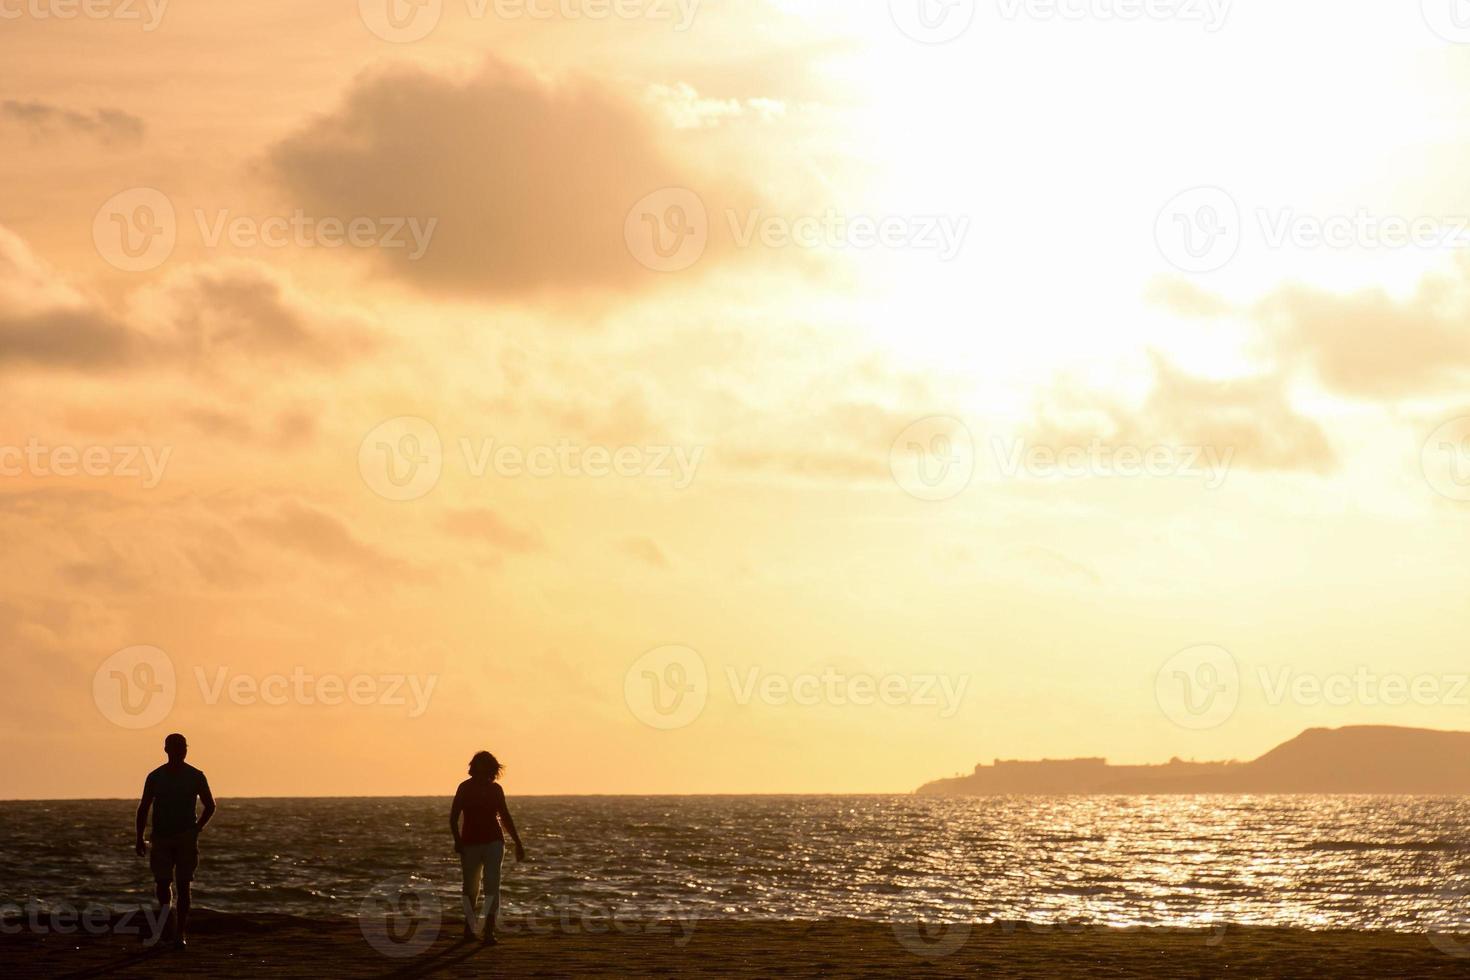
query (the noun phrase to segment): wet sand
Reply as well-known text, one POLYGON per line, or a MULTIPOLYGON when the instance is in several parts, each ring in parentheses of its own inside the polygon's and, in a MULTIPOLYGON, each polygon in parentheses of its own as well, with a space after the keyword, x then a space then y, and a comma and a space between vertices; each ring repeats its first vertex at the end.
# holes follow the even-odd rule
POLYGON ((853 921, 812 923, 715 921, 648 925, 625 922, 595 933, 554 923, 505 935, 494 947, 460 941, 460 923, 447 920, 429 942, 433 929, 407 933, 404 945, 369 927, 374 943, 354 920, 315 921, 281 916, 232 916, 196 911, 189 949, 146 948, 138 934, 118 934, 117 925, 63 934, 11 919, 0 936, 0 972, 7 977, 282 977, 286 978, 476 976, 539 977, 727 976, 800 978, 913 976, 1214 978, 1233 977, 1353 978, 1470 976, 1470 936, 1454 938, 1404 934, 1233 928, 1215 931, 1070 929, 986 924, 927 936, 916 929, 853 921))

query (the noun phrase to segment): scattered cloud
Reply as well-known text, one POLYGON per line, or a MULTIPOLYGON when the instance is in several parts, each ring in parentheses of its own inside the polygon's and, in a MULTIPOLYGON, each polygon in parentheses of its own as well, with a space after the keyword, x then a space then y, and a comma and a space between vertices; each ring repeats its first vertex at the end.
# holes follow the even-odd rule
POLYGON ((1146 295, 1149 300, 1166 309, 1183 316, 1204 318, 1228 314, 1234 311, 1234 307, 1223 298, 1206 290, 1189 280, 1176 276, 1165 276, 1151 281, 1146 295))
POLYGON ((265 266, 253 262, 233 261, 185 268, 138 297, 135 308, 157 340, 161 353, 194 361, 208 361, 227 354, 335 365, 369 354, 379 342, 360 317, 324 307, 295 290, 282 275, 265 266))
POLYGON ((656 568, 666 568, 670 567, 670 561, 661 547, 651 537, 640 536, 625 540, 621 543, 620 547, 623 552, 640 561, 656 568))
POLYGON ((247 518, 244 523, 278 545, 308 554, 322 561, 352 565, 382 570, 393 570, 401 567, 401 562, 363 542, 341 518, 297 501, 286 501, 269 514, 247 518))
POLYGON ((1096 439, 1113 446, 1184 446, 1210 449, 1232 464, 1249 470, 1328 472, 1336 465, 1336 457, 1323 429, 1315 421, 1298 413, 1289 401, 1285 376, 1277 374, 1225 379, 1202 378, 1183 373, 1158 354, 1152 354, 1155 384, 1141 405, 1132 407, 1093 392, 1054 391, 1027 439, 1038 445, 1062 446, 1085 445, 1096 439))
POLYGON ((66 134, 76 134, 95 138, 105 145, 136 144, 143 140, 146 130, 145 122, 140 118, 117 108, 104 107, 83 111, 54 105, 35 100, 26 101, 7 99, 0 102, 0 119, 23 125, 37 138, 50 138, 66 134))
POLYGON ((1257 305, 1256 312, 1284 363, 1308 368, 1327 390, 1353 397, 1384 400, 1445 393, 1460 388, 1470 374, 1470 283, 1463 262, 1456 277, 1427 276, 1409 299, 1397 300, 1379 288, 1341 295, 1297 285, 1282 287, 1257 305))
POLYGON ((682 82, 674 85, 657 84, 651 87, 646 94, 647 101, 666 117, 670 125, 677 129, 701 129, 717 127, 728 121, 745 117, 752 117, 761 121, 778 120, 786 115, 786 104, 779 100, 766 98, 726 99, 705 98, 691 85, 682 82))
POLYGON ((238 261, 183 267, 159 282, 134 292, 119 312, 72 287, 62 276, 35 256, 19 237, 0 226, 0 367, 19 365, 86 371, 100 371, 148 365, 215 363, 223 355, 336 365, 373 351, 379 342, 360 315, 330 309, 297 292, 280 273, 257 263, 238 261))
POLYGON ((453 511, 443 521, 443 528, 453 535, 489 544, 497 550, 516 553, 527 553, 539 550, 544 546, 540 533, 533 528, 519 526, 510 522, 494 511, 487 508, 474 508, 453 511))
POLYGON ((1425 276, 1409 298, 1398 299, 1379 287, 1342 294, 1300 284, 1284 284, 1245 309, 1178 276, 1157 280, 1150 286, 1149 298, 1160 306, 1182 316, 1204 318, 1235 314, 1249 315, 1262 329, 1268 352, 1281 372, 1308 374, 1328 392, 1352 398, 1390 402, 1410 398, 1442 395, 1458 390, 1470 376, 1470 260, 1461 259, 1452 274, 1435 273, 1425 276))

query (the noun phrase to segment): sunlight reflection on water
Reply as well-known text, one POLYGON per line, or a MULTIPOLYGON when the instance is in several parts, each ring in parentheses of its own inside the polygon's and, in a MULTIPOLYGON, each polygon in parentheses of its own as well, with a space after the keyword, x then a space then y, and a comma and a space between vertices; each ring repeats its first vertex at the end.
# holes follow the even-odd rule
MULTIPOLYGON (((866 797, 523 798, 512 801, 534 862, 520 867, 507 862, 504 891, 509 910, 547 914, 567 908, 634 918, 676 914, 716 918, 863 918, 1189 926, 1245 924, 1422 931, 1466 922, 1470 873, 1470 802, 1460 797, 1010 797, 967 799, 866 797)), ((221 910, 351 915, 374 885, 393 875, 420 875, 449 903, 458 904, 458 866, 447 839, 447 799, 226 800, 204 840, 197 902, 221 910)), ((0 803, 0 875, 7 903, 136 905, 148 895, 146 867, 130 853, 133 804, 124 800, 51 803, 0 803)))

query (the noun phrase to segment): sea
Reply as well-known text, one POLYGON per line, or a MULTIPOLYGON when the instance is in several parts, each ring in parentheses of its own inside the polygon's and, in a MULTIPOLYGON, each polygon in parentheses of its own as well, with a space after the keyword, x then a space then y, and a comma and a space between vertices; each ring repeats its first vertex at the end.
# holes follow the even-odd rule
MULTIPOLYGON (((1246 796, 936 798, 903 796, 511 797, 511 804, 529 854, 525 864, 506 858, 502 887, 503 918, 553 922, 858 919, 897 922, 1018 922, 1060 925, 1202 927, 1237 925, 1421 932, 1470 931, 1470 797, 1246 796)), ((425 907, 459 910, 461 881, 448 827, 449 798, 347 798, 339 799, 222 799, 217 817, 202 835, 195 905, 232 913, 356 918, 387 894, 413 893, 425 907)), ((15 909, 135 910, 152 905, 147 864, 132 852, 134 801, 0 802, 0 905, 15 909)))

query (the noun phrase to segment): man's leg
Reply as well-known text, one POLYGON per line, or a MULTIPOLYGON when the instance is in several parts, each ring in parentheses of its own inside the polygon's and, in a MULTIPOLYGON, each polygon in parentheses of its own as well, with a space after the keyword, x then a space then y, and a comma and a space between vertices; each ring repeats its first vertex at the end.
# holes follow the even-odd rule
POLYGON ((176 926, 174 940, 177 946, 186 946, 187 921, 191 905, 191 884, 198 862, 197 842, 191 839, 180 844, 176 864, 176 882, 177 896, 175 912, 176 916, 176 926))
POLYGON ((171 887, 175 874, 175 855, 174 850, 168 841, 154 838, 149 854, 150 868, 155 881, 155 894, 159 904, 159 913, 156 933, 150 938, 150 943, 156 943, 163 939, 170 927, 169 916, 171 900, 171 887))
POLYGON ((475 924, 477 917, 475 911, 478 900, 482 868, 482 852, 476 845, 463 845, 461 849, 462 881, 462 899, 465 916, 465 938, 475 938, 475 924))
POLYGON ((176 946, 186 946, 187 921, 191 902, 191 882, 186 879, 180 879, 177 883, 177 899, 175 912, 176 920, 174 941, 176 946))
POLYGON ((159 905, 159 913, 156 930, 149 940, 150 945, 163 939, 169 927, 168 919, 171 900, 171 883, 167 880, 155 880, 155 895, 159 905))

